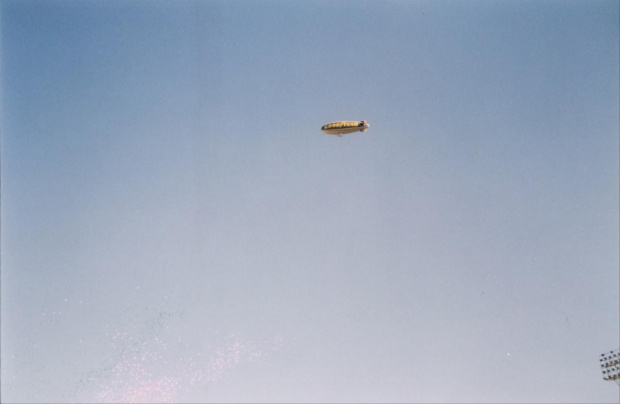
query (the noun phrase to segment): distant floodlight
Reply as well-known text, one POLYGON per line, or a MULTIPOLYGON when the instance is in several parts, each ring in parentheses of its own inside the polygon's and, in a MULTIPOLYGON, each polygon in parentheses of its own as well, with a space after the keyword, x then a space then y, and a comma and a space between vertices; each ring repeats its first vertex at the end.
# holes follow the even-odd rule
POLYGON ((600 359, 603 377, 604 381, 615 381, 620 387, 620 365, 620 359, 616 359, 620 354, 620 349, 615 351, 610 351, 609 354, 601 354, 602 359, 600 359))

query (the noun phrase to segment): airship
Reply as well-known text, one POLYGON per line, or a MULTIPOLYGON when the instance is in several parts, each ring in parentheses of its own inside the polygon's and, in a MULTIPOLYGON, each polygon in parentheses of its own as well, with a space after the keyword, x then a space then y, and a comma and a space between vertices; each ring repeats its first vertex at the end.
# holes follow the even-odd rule
POLYGON ((323 126, 322 126, 321 130, 326 134, 342 136, 344 134, 354 133, 358 131, 362 132, 366 132, 370 125, 364 120, 360 121, 340 121, 329 123, 323 126))

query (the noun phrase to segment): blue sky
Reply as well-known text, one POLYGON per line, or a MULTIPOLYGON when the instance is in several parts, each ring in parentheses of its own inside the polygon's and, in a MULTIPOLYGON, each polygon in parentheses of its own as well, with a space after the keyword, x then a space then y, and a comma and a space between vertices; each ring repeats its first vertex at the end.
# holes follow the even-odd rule
POLYGON ((2 401, 20 402, 618 402, 618 387, 601 379, 597 358, 603 352, 618 348, 620 333, 619 202, 619 7, 614 1, 409 1, 201 2, 1 1, 2 62, 2 401), (339 137, 322 135, 320 126, 339 120, 369 120, 370 131, 339 137))

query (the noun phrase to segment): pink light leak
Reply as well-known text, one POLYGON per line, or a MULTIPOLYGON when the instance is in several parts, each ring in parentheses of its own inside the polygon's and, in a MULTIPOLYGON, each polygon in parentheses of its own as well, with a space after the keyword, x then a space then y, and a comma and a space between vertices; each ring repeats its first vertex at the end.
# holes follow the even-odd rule
POLYGON ((90 377, 88 381, 97 383, 98 392, 95 397, 96 402, 119 403, 155 403, 174 402, 180 400, 181 396, 198 387, 217 382, 226 374, 242 364, 267 355, 268 351, 279 350, 282 338, 276 338, 272 341, 256 343, 235 334, 228 336, 221 345, 216 348, 206 363, 200 363, 196 357, 178 357, 172 362, 170 358, 168 344, 158 338, 153 341, 139 343, 129 336, 118 333, 112 336, 112 348, 119 352, 118 361, 111 367, 100 373, 98 377, 90 377))

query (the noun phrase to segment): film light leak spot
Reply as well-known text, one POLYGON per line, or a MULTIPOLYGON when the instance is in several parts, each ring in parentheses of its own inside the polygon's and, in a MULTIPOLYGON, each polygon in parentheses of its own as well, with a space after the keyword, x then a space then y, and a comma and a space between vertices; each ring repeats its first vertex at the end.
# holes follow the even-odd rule
POLYGON ((116 332, 110 336, 112 346, 116 359, 103 369, 93 372, 81 381, 83 385, 89 385, 88 391, 95 392, 94 396, 89 394, 90 400, 81 397, 81 401, 115 403, 158 403, 177 402, 193 391, 204 391, 209 384, 216 383, 239 366, 266 356, 271 352, 279 350, 282 344, 281 336, 269 341, 255 342, 244 337, 240 334, 230 334, 214 349, 207 353, 200 352, 196 355, 179 355, 179 345, 183 345, 186 351, 196 351, 181 342, 180 337, 171 344, 158 337, 147 340, 138 340, 132 334, 116 332))

